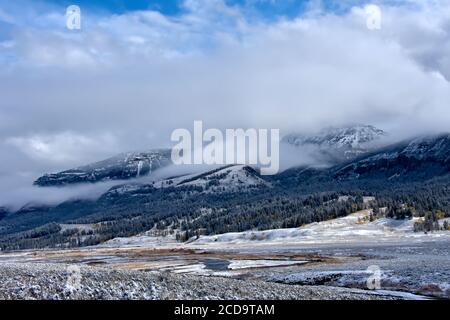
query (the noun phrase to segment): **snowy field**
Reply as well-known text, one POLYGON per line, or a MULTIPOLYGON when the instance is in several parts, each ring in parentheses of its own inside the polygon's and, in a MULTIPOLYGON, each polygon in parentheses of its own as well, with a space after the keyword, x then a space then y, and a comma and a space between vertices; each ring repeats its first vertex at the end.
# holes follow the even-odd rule
POLYGON ((413 232, 413 226, 416 218, 409 220, 398 220, 386 218, 382 218, 371 222, 362 221, 369 216, 370 210, 364 210, 345 217, 322 222, 309 224, 299 228, 278 229, 261 231, 252 231, 236 233, 229 233, 211 236, 204 236, 190 244, 196 246, 210 245, 219 247, 223 245, 227 247, 232 246, 254 246, 274 244, 304 245, 325 244, 352 243, 361 243, 400 242, 404 243, 450 239, 450 232, 443 231, 426 234, 419 232, 413 232))
POLYGON ((384 218, 368 223, 369 210, 365 210, 346 217, 307 225, 298 228, 232 233, 194 238, 185 243, 177 242, 174 235, 155 237, 150 231, 138 236, 113 239, 99 246, 64 250, 46 250, 0 253, 0 264, 15 263, 81 265, 91 268, 105 268, 155 273, 164 273, 237 279, 248 281, 252 280, 289 285, 340 287, 362 289, 368 292, 367 280, 371 275, 370 268, 377 267, 380 271, 380 287, 371 293, 399 296, 405 298, 418 298, 431 297, 450 298, 450 232, 413 233, 414 220, 394 220, 384 218))
POLYGON ((450 232, 444 231, 434 232, 426 234, 422 232, 413 232, 413 226, 417 218, 409 220, 399 220, 383 218, 370 222, 363 222, 370 215, 370 210, 364 210, 341 218, 310 224, 297 228, 278 229, 259 231, 250 231, 209 236, 202 236, 198 239, 191 239, 187 244, 181 244, 175 240, 175 236, 161 237, 155 237, 143 235, 126 238, 115 238, 100 246, 104 247, 127 246, 150 247, 173 247, 215 249, 223 249, 277 245, 301 246, 306 245, 336 244, 387 243, 405 243, 429 241, 450 241, 450 232))
MULTIPOLYGON (((233 277, 254 277, 276 282, 308 285, 323 285, 365 288, 367 277, 371 275, 366 269, 371 266, 378 266, 382 271, 382 287, 386 290, 424 294, 429 296, 450 297, 450 232, 442 231, 429 233, 413 232, 413 226, 416 218, 409 220, 398 220, 383 218, 370 222, 368 218, 371 210, 364 210, 345 217, 322 222, 309 224, 299 228, 280 229, 232 233, 210 236, 202 236, 198 239, 192 239, 182 247, 211 252, 233 252, 237 254, 250 253, 258 255, 274 254, 270 259, 229 259, 226 267, 219 270, 210 270, 201 262, 193 268, 184 269, 190 271, 196 269, 199 274, 233 277), (307 255, 320 258, 323 263, 311 263, 314 259, 289 258, 279 259, 278 255, 290 255, 288 254, 307 255)), ((156 247, 160 244, 167 246, 180 247, 173 239, 161 239, 143 236, 115 239, 106 245, 116 245, 147 247, 156 247)))

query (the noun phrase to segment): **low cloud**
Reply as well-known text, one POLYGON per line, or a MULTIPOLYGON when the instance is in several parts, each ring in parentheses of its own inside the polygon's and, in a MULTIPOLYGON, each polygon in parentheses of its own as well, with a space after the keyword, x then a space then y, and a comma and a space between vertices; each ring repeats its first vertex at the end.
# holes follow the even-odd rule
POLYGON ((167 16, 154 11, 139 11, 113 15, 101 14, 82 9, 82 31, 74 32, 65 29, 65 8, 56 6, 28 5, 25 10, 11 2, 1 1, 0 22, 5 27, 0 34, 0 156, 2 160, 0 171, 1 184, 5 184, 7 176, 22 174, 36 177, 47 171, 55 171, 108 157, 120 152, 170 146, 170 133, 177 128, 191 128, 194 120, 202 120, 209 128, 280 128, 282 135, 293 131, 312 132, 324 127, 358 123, 372 124, 391 133, 396 139, 431 131, 449 131, 450 113, 447 103, 450 99, 450 4, 446 1, 408 1, 400 4, 390 1, 379 1, 382 12, 381 30, 367 30, 362 3, 337 14, 317 5, 293 18, 265 19, 249 14, 246 6, 228 5, 222 1, 190 1, 184 2, 183 13, 176 16, 167 16))
POLYGON ((95 184, 91 184, 68 186, 63 188, 59 187, 38 187, 32 185, 33 180, 26 176, 20 176, 14 175, 12 176, 2 176, 2 182, 0 185, 0 207, 4 207, 13 212, 18 210, 26 206, 39 206, 56 205, 66 201, 78 199, 91 200, 95 200, 108 190, 121 181, 116 181, 102 182, 95 184))
POLYGON ((75 134, 68 132, 64 132, 53 135, 36 135, 24 137, 11 137, 6 139, 6 143, 15 147, 32 159, 38 161, 44 161, 67 166, 74 165, 73 160, 76 159, 81 161, 84 157, 88 159, 92 157, 103 155, 105 153, 116 147, 116 143, 112 135, 91 136, 91 137, 75 134))

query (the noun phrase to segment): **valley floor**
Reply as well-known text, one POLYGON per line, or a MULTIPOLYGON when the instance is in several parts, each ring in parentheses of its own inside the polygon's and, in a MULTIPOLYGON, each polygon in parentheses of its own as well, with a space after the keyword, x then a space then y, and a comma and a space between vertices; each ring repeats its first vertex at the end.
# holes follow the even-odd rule
POLYGON ((108 268, 94 268, 83 265, 80 269, 80 287, 74 286, 70 277, 74 274, 63 264, 13 263, 0 263, 0 299, 44 299, 48 300, 59 299, 201 299, 319 299, 327 300, 332 299, 370 299, 398 299, 399 297, 383 294, 378 294, 361 290, 318 286, 305 286, 280 284, 254 280, 245 281, 233 279, 188 275, 180 275, 169 273, 155 273, 130 270, 119 270, 108 268))
POLYGON ((368 223, 361 223, 361 218, 368 214, 366 210, 347 217, 313 224, 298 228, 236 233, 205 237, 186 243, 180 243, 169 237, 152 237, 147 234, 129 238, 115 239, 99 246, 67 250, 43 250, 0 253, 0 298, 15 299, 359 299, 395 299, 450 298, 450 234, 446 231, 427 234, 411 232, 412 221, 399 221, 383 219, 368 223), (368 290, 367 280, 376 275, 380 281, 377 290, 368 290))

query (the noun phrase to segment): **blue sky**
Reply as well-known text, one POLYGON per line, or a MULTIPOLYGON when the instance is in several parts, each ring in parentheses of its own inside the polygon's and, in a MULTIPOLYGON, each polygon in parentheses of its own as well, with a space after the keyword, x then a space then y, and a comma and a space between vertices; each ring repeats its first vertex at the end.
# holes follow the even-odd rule
MULTIPOLYGON (((22 7, 27 2, 32 2, 34 6, 39 7, 40 4, 44 9, 46 5, 55 6, 66 7, 73 4, 79 5, 82 9, 97 13, 102 12, 105 14, 120 14, 140 10, 153 10, 158 11, 165 15, 174 16, 184 12, 183 4, 184 0, 32 0, 21 0, 12 2, 8 0, 0 0, 0 7, 3 5, 14 6, 14 2, 18 3, 22 7)), ((226 5, 235 5, 241 8, 249 15, 256 15, 263 18, 270 19, 276 18, 281 16, 288 17, 293 17, 297 16, 313 5, 321 4, 322 8, 335 13, 343 13, 353 6, 357 5, 361 5, 369 2, 376 3, 381 1, 353 0, 225 0, 226 5)))
MULTIPOLYGON (((108 11, 112 13, 121 13, 138 10, 147 10, 149 9, 158 11, 166 15, 175 15, 183 12, 183 1, 181 0, 121 0, 96 0, 92 1, 88 0, 42 0, 42 2, 46 2, 58 5, 67 6, 71 4, 75 4, 87 9, 108 11)), ((281 15, 285 15, 289 16, 293 14, 298 14, 307 4, 309 0, 286 0, 282 1, 278 0, 227 0, 226 3, 230 5, 238 5, 255 11, 266 16, 281 15)), ((332 6, 332 0, 325 1, 332 6)))
POLYGON ((88 10, 99 10, 117 14, 139 10, 156 10, 168 15, 176 14, 180 12, 180 8, 181 0, 127 0, 86 0, 42 0, 40 1, 63 6, 65 7, 69 5, 75 4, 88 10))

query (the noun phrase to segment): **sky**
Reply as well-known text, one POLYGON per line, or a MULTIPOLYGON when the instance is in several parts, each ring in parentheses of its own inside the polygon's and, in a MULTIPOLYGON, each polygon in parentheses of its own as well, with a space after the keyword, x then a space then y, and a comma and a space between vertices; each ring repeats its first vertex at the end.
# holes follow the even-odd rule
POLYGON ((328 126, 340 126, 352 123, 372 124, 387 131, 396 139, 429 132, 450 131, 450 2, 446 0, 309 1, 291 0, 171 0, 104 1, 0 0, 0 188, 28 184, 43 173, 66 169, 109 157, 121 152, 171 146, 170 133, 177 128, 192 129, 194 120, 203 120, 205 126, 211 128, 279 128, 282 135, 292 132, 312 132, 328 126), (81 30, 69 30, 66 26, 66 7, 74 3, 81 8, 81 30), (368 29, 365 7, 375 3, 381 10, 381 29, 368 29))

